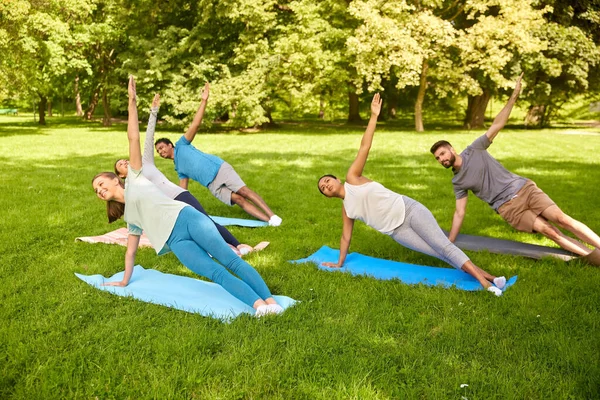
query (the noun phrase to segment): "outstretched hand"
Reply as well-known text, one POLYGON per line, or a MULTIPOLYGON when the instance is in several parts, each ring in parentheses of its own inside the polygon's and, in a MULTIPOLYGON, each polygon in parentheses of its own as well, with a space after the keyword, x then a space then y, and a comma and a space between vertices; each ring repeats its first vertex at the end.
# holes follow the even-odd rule
POLYGON ((136 84, 133 75, 130 75, 129 77, 128 90, 129 99, 131 100, 135 100, 136 98, 136 84))
POLYGON ((201 100, 207 101, 209 96, 209 88, 210 86, 208 82, 206 82, 202 93, 201 96, 201 100))
POLYGON ((154 108, 158 108, 160 104, 160 94, 156 93, 153 99, 152 106, 150 107, 154 108))
POLYGON ((378 93, 374 95, 371 105, 371 114, 374 115, 379 116, 381 110, 382 100, 379 93, 378 93))
POLYGON ((524 75, 524 73, 521 73, 519 77, 517 79, 515 84, 515 88, 511 96, 511 97, 515 98, 519 96, 521 90, 522 84, 521 82, 524 75))

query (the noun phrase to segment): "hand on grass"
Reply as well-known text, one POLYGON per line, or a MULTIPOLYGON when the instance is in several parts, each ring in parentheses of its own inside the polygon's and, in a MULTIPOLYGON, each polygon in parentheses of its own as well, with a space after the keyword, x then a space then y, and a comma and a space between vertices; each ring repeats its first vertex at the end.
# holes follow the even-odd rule
POLYGON ((337 263, 328 262, 324 262, 320 265, 327 267, 334 268, 341 268, 342 266, 341 264, 337 263))

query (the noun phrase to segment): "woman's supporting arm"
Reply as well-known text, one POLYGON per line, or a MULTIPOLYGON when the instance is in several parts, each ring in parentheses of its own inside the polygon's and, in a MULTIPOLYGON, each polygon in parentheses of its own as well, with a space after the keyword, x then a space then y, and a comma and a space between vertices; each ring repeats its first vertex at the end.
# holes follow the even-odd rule
POLYGON ((118 286, 123 287, 127 286, 131 278, 133 271, 138 246, 140 240, 140 236, 136 235, 128 234, 127 249, 125 257, 125 272, 122 281, 116 282, 108 282, 103 284, 103 286, 118 286))
POLYGON ((371 104, 371 116, 366 130, 361 141, 360 147, 356 158, 350 167, 347 174, 346 179, 350 184, 357 184, 364 183, 357 181, 361 176, 368 157, 377 123, 377 119, 380 113, 382 101, 379 94, 375 94, 371 104))
POLYGON ((345 261, 351 241, 352 235, 353 230, 354 220, 348 217, 344 207, 342 207, 343 228, 342 235, 340 242, 340 253, 339 258, 337 263, 327 262, 322 263, 323 266, 338 268, 342 267, 345 261))

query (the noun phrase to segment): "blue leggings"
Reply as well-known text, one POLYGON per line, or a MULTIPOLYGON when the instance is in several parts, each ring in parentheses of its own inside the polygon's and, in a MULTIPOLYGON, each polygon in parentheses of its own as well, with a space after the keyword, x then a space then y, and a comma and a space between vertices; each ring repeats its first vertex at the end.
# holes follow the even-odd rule
POLYGON ((207 278, 220 285, 231 294, 252 307, 257 300, 271 297, 270 291, 262 278, 256 270, 233 252, 220 235, 212 220, 190 206, 186 206, 181 211, 169 238, 167 244, 179 260, 188 268, 197 274, 207 278), (235 277, 228 270, 238 275, 240 278, 235 277), (211 254, 214 260, 207 254, 211 254))

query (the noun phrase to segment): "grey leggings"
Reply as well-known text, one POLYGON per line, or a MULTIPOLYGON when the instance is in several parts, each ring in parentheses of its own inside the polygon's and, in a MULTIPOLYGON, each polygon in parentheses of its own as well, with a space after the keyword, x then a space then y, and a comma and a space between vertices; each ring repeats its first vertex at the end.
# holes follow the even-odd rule
POLYGON ((390 236, 398 243, 408 248, 440 259, 450 264, 459 270, 465 262, 469 261, 469 257, 452 243, 444 234, 431 212, 424 206, 420 203, 408 197, 403 196, 405 207, 405 220, 399 227, 394 230, 390 236))

